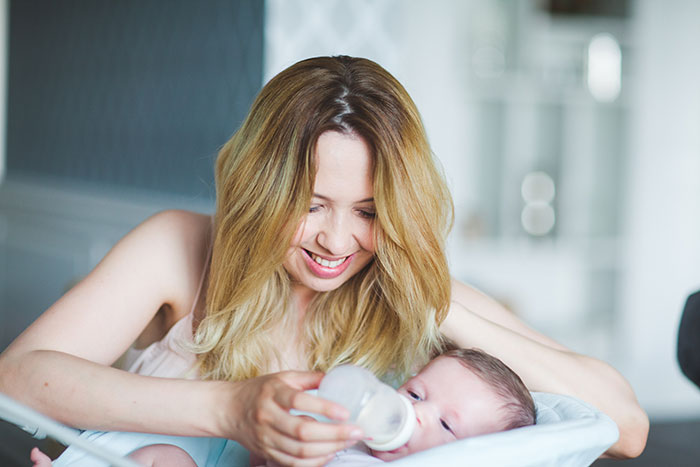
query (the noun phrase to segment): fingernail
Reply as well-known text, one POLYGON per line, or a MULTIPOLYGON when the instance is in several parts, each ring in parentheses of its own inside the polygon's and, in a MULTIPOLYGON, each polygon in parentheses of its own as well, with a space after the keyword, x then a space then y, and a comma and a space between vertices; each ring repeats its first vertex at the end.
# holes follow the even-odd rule
POLYGON ((361 429, 355 429, 350 432, 350 438, 351 438, 355 440, 359 440, 363 439, 364 435, 361 429))

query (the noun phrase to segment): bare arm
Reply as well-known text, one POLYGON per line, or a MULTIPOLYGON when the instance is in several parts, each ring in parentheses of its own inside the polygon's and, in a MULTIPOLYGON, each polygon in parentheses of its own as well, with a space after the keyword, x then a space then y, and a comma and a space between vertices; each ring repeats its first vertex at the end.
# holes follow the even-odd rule
MULTIPOLYGON (((102 424, 91 418, 101 418, 103 410, 121 409, 129 388, 142 379, 108 368, 138 336, 162 304, 167 303, 180 315, 186 314, 196 292, 198 269, 202 270, 205 257, 205 217, 193 213, 167 212, 152 217, 123 238, 88 276, 57 301, 14 341, 0 357, 0 390, 60 421, 83 428, 103 428, 102 424)), ((149 419, 152 411, 146 410, 145 414, 149 419)))
POLYGON ((238 441, 248 448, 287 464, 303 458, 305 465, 321 465, 328 454, 344 448, 353 427, 345 425, 325 425, 289 415, 289 408, 318 413, 337 419, 347 415, 334 404, 306 395, 301 391, 318 383, 321 375, 309 373, 281 373, 238 383, 177 380, 136 375, 109 367, 136 338, 163 304, 168 304, 178 317, 187 314, 193 301, 204 264, 209 236, 209 218, 193 213, 170 211, 152 217, 123 238, 88 276, 48 309, 0 355, 0 391, 66 424, 87 429, 152 432, 178 435, 227 437, 238 441))
POLYGON ((637 402, 636 397, 629 383, 613 368, 600 360, 574 353, 551 339, 529 328, 513 314, 485 295, 457 281, 453 281, 453 302, 448 317, 442 325, 442 332, 461 346, 478 347, 498 357, 519 374, 527 386, 532 390, 573 395, 599 408, 616 422, 620 431, 620 440, 605 453, 610 457, 623 458, 636 457, 644 450, 649 426, 648 418, 637 402))

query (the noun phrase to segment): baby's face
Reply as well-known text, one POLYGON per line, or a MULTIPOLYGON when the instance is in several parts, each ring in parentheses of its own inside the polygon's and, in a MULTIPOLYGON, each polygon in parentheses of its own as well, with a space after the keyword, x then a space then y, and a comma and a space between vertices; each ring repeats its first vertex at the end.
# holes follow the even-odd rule
POLYGON ((390 461, 420 451, 455 440, 502 430, 504 426, 504 416, 501 410, 503 402, 487 384, 453 357, 439 357, 427 365, 416 375, 399 388, 399 392, 411 400, 416 414, 416 427, 410 440, 403 446, 393 451, 372 451, 373 455, 385 461, 390 461))

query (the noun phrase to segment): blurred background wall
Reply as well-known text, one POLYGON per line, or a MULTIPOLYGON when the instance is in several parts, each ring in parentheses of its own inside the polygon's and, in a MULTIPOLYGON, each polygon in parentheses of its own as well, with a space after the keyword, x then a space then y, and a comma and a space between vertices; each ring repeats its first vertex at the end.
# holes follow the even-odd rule
POLYGON ((4 347, 69 286, 89 271, 120 236, 156 210, 175 207, 210 212, 213 207, 211 165, 217 150, 236 129, 259 87, 278 71, 304 57, 323 54, 362 55, 380 62, 404 84, 420 108, 434 152, 443 164, 455 197, 456 223, 449 243, 453 274, 493 295, 535 327, 577 351, 600 357, 617 367, 632 383, 644 407, 655 420, 700 416, 700 393, 682 377, 675 362, 676 331, 685 296, 700 288, 700 56, 699 2, 691 0, 652 1, 460 0, 271 0, 187 2, 165 2, 17 1, 0 1, 1 90, 4 181, 0 186, 0 349, 4 347))
POLYGON ((262 59, 264 3, 254 0, 243 1, 211 0, 204 2, 147 0, 143 1, 33 0, 3 2, 4 80, 3 166, 6 173, 0 191, 0 342, 1 349, 69 287, 89 272, 119 238, 153 212, 170 207, 212 211, 214 191, 212 164, 218 149, 242 122, 262 81, 262 59))
POLYGON ((450 259, 454 274, 491 294, 538 329, 577 351, 600 357, 617 367, 632 383, 644 407, 655 420, 694 417, 700 414, 700 394, 680 373, 674 357, 678 320, 687 294, 700 288, 700 86, 700 59, 695 45, 700 43, 700 30, 692 24, 700 13, 700 3, 692 0, 562 1, 469 0, 329 2, 270 0, 266 1, 265 78, 305 56, 341 53, 371 57, 382 64, 406 86, 422 113, 434 152, 443 164, 455 197, 456 223, 451 236, 450 259))

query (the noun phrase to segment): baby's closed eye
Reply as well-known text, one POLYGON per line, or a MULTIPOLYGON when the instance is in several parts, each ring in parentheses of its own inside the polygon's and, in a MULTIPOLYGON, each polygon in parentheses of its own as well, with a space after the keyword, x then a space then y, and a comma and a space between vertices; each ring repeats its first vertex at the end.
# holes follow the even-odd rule
POLYGON ((451 433, 453 433, 452 429, 451 428, 447 422, 441 419, 440 421, 441 425, 443 428, 451 433))

